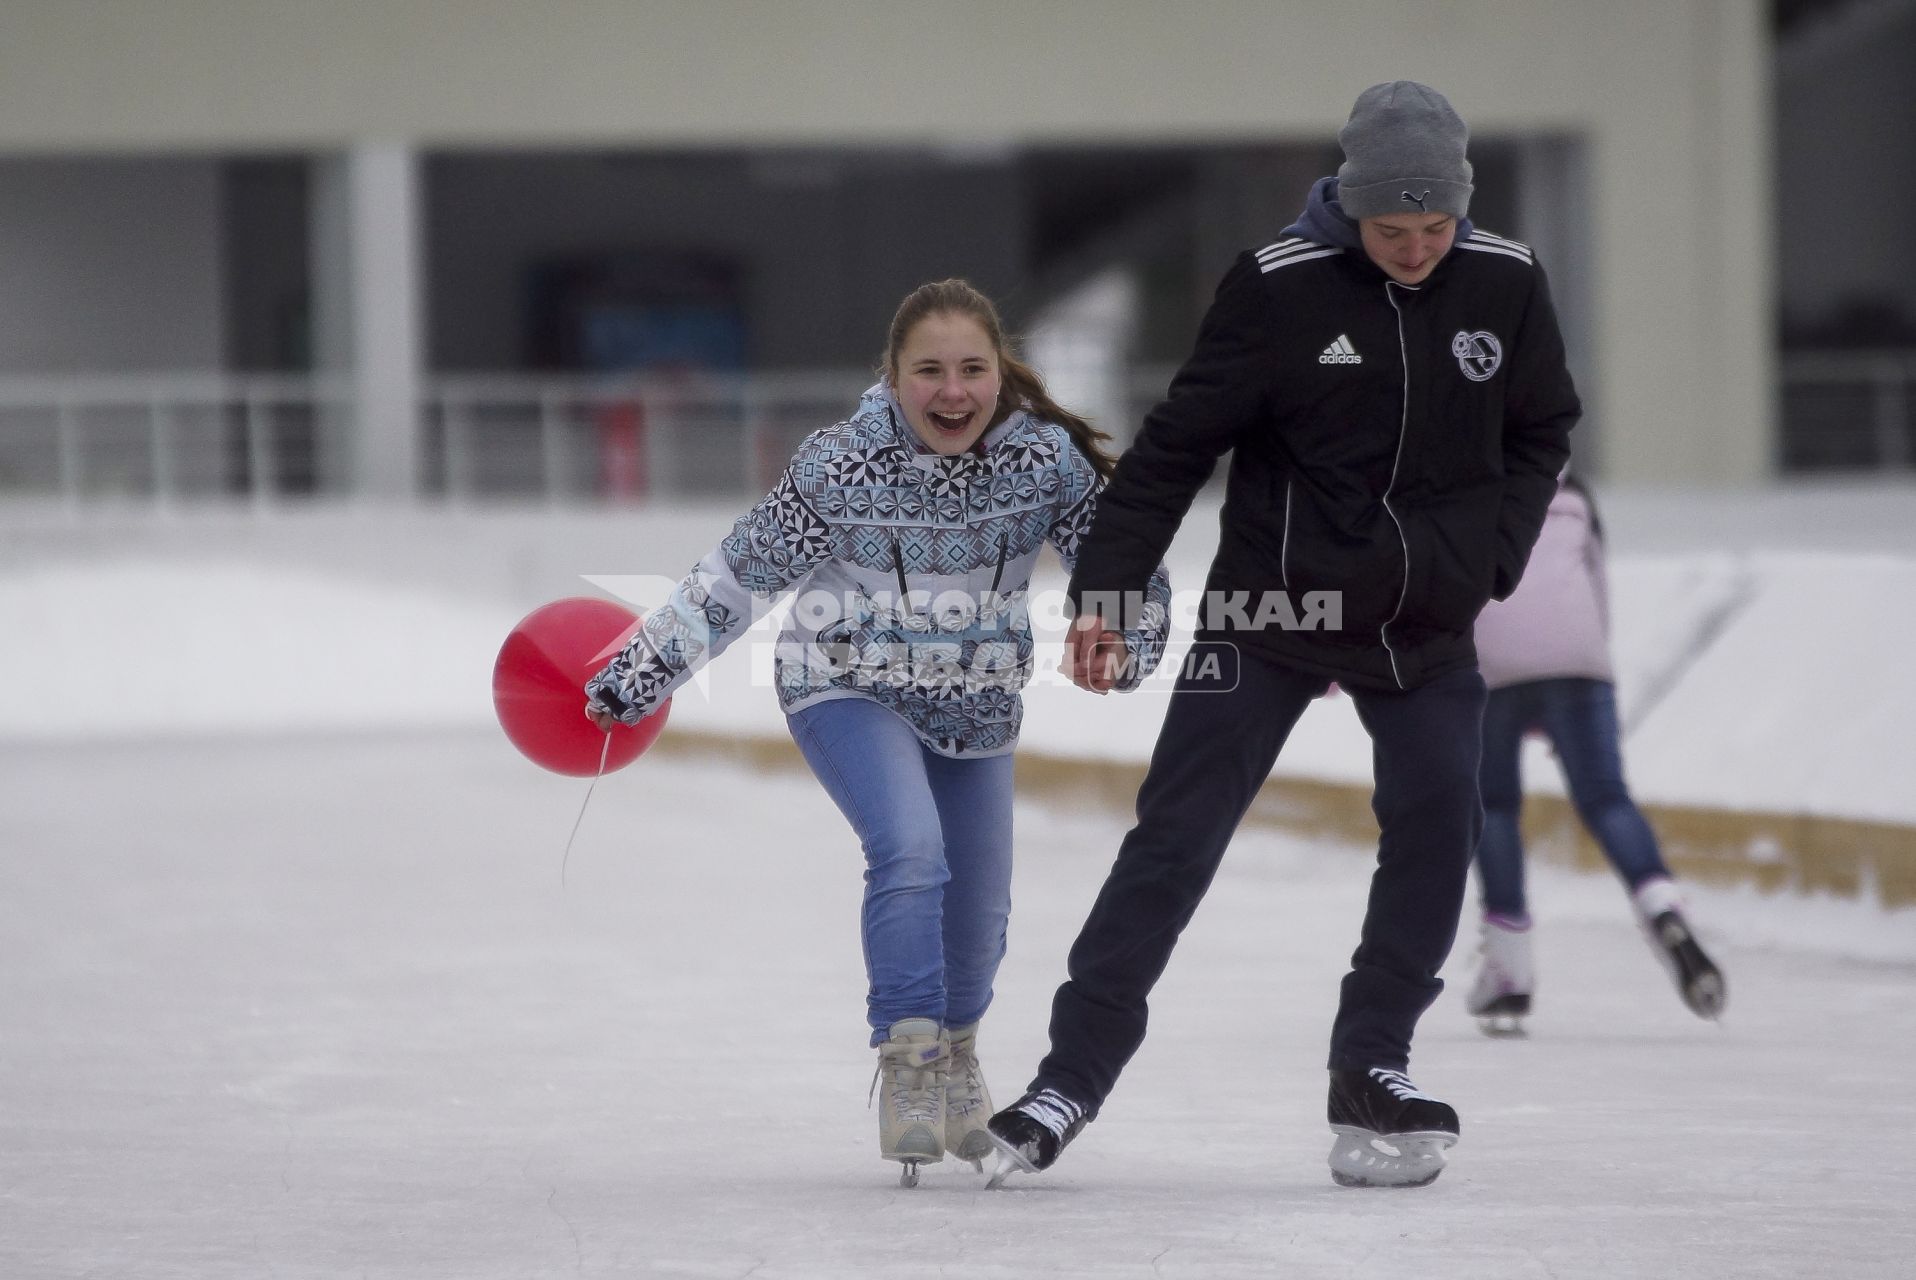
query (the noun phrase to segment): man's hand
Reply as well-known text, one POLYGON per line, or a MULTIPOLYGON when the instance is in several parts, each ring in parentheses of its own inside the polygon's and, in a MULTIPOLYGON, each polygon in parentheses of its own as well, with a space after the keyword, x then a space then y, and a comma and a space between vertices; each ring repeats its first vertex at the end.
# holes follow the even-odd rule
POLYGON ((1098 694, 1108 693, 1119 681, 1128 658, 1128 650, 1121 633, 1108 628, 1100 613, 1086 613, 1074 619, 1065 639, 1064 670, 1073 683, 1082 688, 1098 694))

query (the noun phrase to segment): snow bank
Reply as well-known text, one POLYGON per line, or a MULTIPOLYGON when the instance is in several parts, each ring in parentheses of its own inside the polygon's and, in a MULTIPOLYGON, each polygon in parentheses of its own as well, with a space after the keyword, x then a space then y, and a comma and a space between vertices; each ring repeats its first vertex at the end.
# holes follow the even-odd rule
MULTIPOLYGON (((62 546, 42 528, 32 557, 0 566, 0 741, 490 726, 490 666, 504 632, 529 608, 559 594, 595 591, 584 575, 523 572, 532 561, 653 571, 634 602, 654 605, 695 552, 730 526, 730 506, 613 516, 441 520, 427 513, 374 523, 323 515, 249 535, 228 523, 169 523, 161 540, 144 539, 138 526, 62 546), (666 564, 641 563, 649 548, 669 547, 666 564)), ((1705 498, 1675 552, 1638 549, 1612 562, 1616 653, 1632 783, 1644 800, 1669 805, 1810 814, 1916 825, 1916 789, 1909 788, 1905 726, 1916 722, 1916 678, 1902 650, 1916 627, 1916 553, 1883 554, 1854 547, 1809 551, 1698 548, 1696 529, 1710 520, 1705 498)), ((1167 679, 1134 694, 1094 699, 1045 670, 1027 696, 1026 747, 1061 758, 1143 762, 1162 714, 1167 679)), ((677 696, 673 725, 681 731, 782 738, 784 729, 769 682, 772 618, 677 696)), ((1279 764, 1279 775, 1333 782, 1367 783, 1371 751, 1347 698, 1331 696, 1309 710, 1279 764)), ((1213 513, 1201 510, 1188 520, 1170 559, 1180 589, 1197 588, 1214 539, 1213 513)), ((1561 790, 1547 756, 1534 747, 1526 775, 1539 790, 1561 790)), ((1056 663, 1055 633, 1040 658, 1056 663)))
POLYGON ((70 563, 0 575, 0 671, 0 738, 71 739, 476 726, 492 723, 489 674, 497 646, 519 615, 509 607, 307 571, 210 560, 198 564, 136 558, 70 563))

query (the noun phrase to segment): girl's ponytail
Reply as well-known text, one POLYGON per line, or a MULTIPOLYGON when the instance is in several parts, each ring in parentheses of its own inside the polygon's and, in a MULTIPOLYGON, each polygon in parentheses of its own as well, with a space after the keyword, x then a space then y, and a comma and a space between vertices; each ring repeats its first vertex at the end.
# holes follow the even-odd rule
POLYGON ((1109 433, 1096 429, 1089 420, 1062 407, 1050 395, 1037 371, 1032 367, 1001 348, 1000 359, 1003 372, 1003 398, 1014 407, 1021 405, 1040 419, 1056 424, 1066 431, 1101 479, 1110 480, 1115 468, 1116 458, 1106 447, 1112 439, 1109 433))

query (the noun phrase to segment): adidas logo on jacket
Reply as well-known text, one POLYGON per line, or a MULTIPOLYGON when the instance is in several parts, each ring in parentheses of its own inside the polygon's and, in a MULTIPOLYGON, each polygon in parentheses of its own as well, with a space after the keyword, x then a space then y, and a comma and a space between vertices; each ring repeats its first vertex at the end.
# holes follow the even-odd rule
POLYGON ((1319 355, 1318 363, 1327 365, 1334 364, 1362 364, 1362 357, 1355 350, 1347 335, 1340 334, 1336 340, 1319 355))

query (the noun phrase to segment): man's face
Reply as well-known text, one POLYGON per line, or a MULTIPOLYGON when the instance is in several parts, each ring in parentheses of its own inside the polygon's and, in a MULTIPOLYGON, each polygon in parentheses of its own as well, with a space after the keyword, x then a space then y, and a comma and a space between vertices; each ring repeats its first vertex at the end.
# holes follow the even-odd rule
POLYGON ((1362 219, 1359 224, 1362 244, 1371 261, 1395 281, 1407 285, 1419 285, 1452 247, 1457 225, 1455 217, 1447 214, 1400 213, 1362 219))

